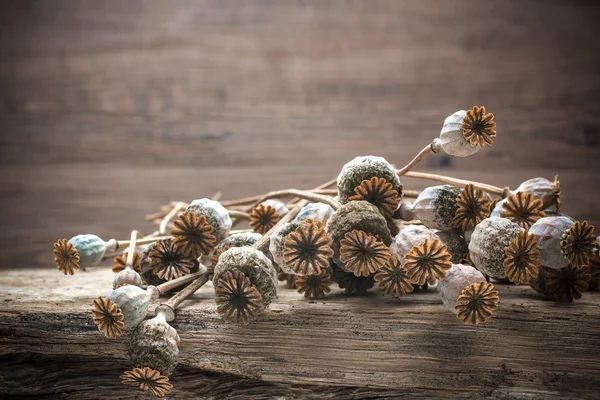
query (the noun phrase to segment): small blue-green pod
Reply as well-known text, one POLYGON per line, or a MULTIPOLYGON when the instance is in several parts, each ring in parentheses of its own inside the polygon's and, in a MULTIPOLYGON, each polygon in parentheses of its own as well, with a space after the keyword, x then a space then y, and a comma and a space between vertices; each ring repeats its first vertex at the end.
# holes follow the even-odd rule
POLYGON ((146 317, 150 301, 159 295, 158 289, 154 286, 150 286, 145 290, 137 286, 131 285, 126 285, 110 292, 106 297, 119 307, 124 317, 124 330, 131 330, 137 327, 146 317))
POLYGON ((69 241, 76 249, 80 258, 79 265, 82 267, 92 266, 100 262, 104 255, 107 249, 111 244, 97 236, 92 234, 82 234, 73 237, 69 241))

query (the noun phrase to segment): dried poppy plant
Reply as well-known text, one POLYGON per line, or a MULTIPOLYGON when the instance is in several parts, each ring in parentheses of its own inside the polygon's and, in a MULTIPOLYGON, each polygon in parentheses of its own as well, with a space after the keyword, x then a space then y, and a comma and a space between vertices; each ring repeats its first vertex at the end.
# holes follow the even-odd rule
POLYGON ((575 299, 579 299, 582 297, 582 293, 587 290, 591 276, 587 268, 585 267, 577 267, 573 265, 570 265, 559 270, 549 269, 546 276, 546 287, 547 293, 557 301, 560 302, 567 302, 571 303, 575 299))
POLYGON ((120 376, 123 384, 135 386, 139 386, 140 389, 147 391, 158 397, 163 397, 171 391, 173 386, 169 382, 169 378, 161 374, 160 371, 147 367, 140 368, 134 368, 133 370, 124 372, 124 374, 120 376))
POLYGON ((121 336, 124 328, 124 316, 119 307, 107 298, 99 297, 93 301, 92 308, 92 314, 93 322, 97 325, 98 329, 108 337, 113 339, 119 336, 121 336))
POLYGON ((154 244, 148 254, 150 261, 150 265, 152 268, 152 273, 160 279, 168 281, 189 274, 195 266, 195 259, 191 256, 184 254, 181 248, 177 246, 174 239, 169 238, 158 241, 154 244))
POLYGON ((292 274, 288 274, 284 272, 279 272, 278 275, 278 280, 284 282, 285 282, 287 288, 290 289, 296 289, 296 279, 297 275, 292 274))
POLYGON ((60 239, 54 243, 54 261, 57 265, 57 269, 61 271, 66 275, 68 274, 73 275, 75 271, 79 269, 79 264, 80 258, 78 253, 74 246, 66 239, 60 239))
POLYGON ((237 271, 227 271, 222 278, 218 280, 218 283, 215 289, 215 298, 217 305, 217 309, 223 316, 226 320, 240 324, 247 324, 251 320, 255 318, 255 315, 263 309, 262 297, 258 290, 251 283, 244 273, 237 271))
POLYGON ((250 221, 250 225, 254 231, 259 233, 264 234, 269 231, 272 227, 276 225, 280 218, 279 214, 275 208, 268 205, 260 204, 251 210, 249 215, 250 221))
POLYGON ((562 252, 570 263, 576 267, 583 267, 588 264, 596 244, 596 238, 594 235, 594 227, 586 221, 581 222, 577 222, 563 234, 560 244, 562 252))
POLYGON ((323 269, 317 274, 301 276, 297 276, 295 281, 296 289, 300 294, 304 293, 304 298, 315 299, 319 299, 324 297, 325 293, 329 293, 331 291, 330 287, 331 283, 331 275, 325 270, 323 269))
POLYGON ((233 246, 227 245, 224 246, 215 250, 211 258, 211 262, 212 262, 210 270, 214 271, 214 267, 217 265, 220 255, 224 252, 230 249, 233 246))
MULTIPOLYGON (((114 263, 111 268, 113 273, 118 273, 124 270, 127 264, 126 260, 128 256, 128 252, 124 252, 122 256, 120 255, 114 257, 114 263)), ((139 273, 141 271, 140 268, 141 258, 138 253, 134 253, 132 265, 135 271, 139 273)))
POLYGON ((508 219, 516 223, 525 229, 529 229, 535 222, 546 215, 542 209, 543 205, 542 201, 534 198, 534 196, 530 193, 517 192, 517 193, 509 196, 504 204, 503 204, 500 216, 508 219))
POLYGON ((494 288, 493 284, 482 281, 468 286, 461 294, 458 298, 456 308, 458 318, 462 320, 466 324, 476 325, 487 320, 496 308, 499 300, 498 292, 494 288))
POLYGON ((384 215, 391 216, 397 208, 401 198, 402 185, 399 186, 399 190, 395 190, 391 183, 389 183, 386 179, 375 176, 369 179, 363 180, 358 186, 354 188, 356 194, 348 198, 349 201, 365 200, 376 206, 384 215))
POLYGON ((383 289, 386 295, 392 295, 397 297, 401 297, 413 291, 414 287, 409 278, 408 272, 396 257, 390 257, 386 264, 375 274, 374 279, 378 286, 383 289))
POLYGON ((340 289, 344 289, 344 294, 349 295, 363 295, 370 289, 374 286, 374 280, 372 276, 357 276, 351 272, 345 272, 342 268, 336 267, 334 274, 334 280, 339 284, 340 289))
POLYGON ((185 254, 197 258, 203 255, 208 255, 214 249, 216 242, 216 238, 213 232, 213 227, 207 221, 203 215, 199 215, 193 212, 188 212, 179 217, 179 219, 174 221, 175 228, 170 231, 173 237, 174 244, 182 249, 185 254))
POLYGON ((426 282, 433 285, 437 279, 444 279, 446 270, 452 267, 451 256, 447 250, 447 246, 441 243, 439 239, 430 240, 426 238, 423 243, 413 247, 411 251, 404 256, 406 262, 405 267, 412 283, 422 285, 426 282))
POLYGON ((473 147, 477 146, 481 149, 484 149, 486 145, 492 146, 494 137, 496 136, 496 123, 494 120, 494 115, 491 113, 487 113, 484 106, 474 106, 473 109, 467 111, 464 119, 462 123, 462 129, 464 137, 473 147))
POLYGON ((477 188, 471 184, 467 184, 456 201, 457 209, 452 223, 454 228, 460 229, 464 232, 471 230, 480 222, 489 216, 492 202, 488 196, 484 194, 483 190, 477 188))
POLYGON ((344 238, 340 242, 340 259, 344 264, 345 269, 352 272, 357 276, 361 276, 366 277, 378 271, 386 263, 390 256, 390 252, 389 247, 375 237, 361 230, 354 230, 345 234, 344 238))
POLYGON ((540 256, 540 252, 537 246, 537 241, 535 236, 524 231, 517 234, 516 238, 505 248, 505 254, 504 265, 505 273, 508 279, 515 284, 528 283, 538 275, 541 264, 540 256))
POLYGON ((285 242, 283 255, 286 265, 299 275, 311 275, 318 274, 329 265, 329 259, 334 255, 331 245, 331 240, 327 235, 322 223, 310 221, 305 225, 298 226, 295 231, 289 233, 285 242))

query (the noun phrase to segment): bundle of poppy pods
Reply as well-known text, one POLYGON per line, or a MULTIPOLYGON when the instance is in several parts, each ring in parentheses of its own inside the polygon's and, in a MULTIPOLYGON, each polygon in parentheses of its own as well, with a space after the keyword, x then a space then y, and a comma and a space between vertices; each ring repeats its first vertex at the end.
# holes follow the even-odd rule
POLYGON ((377 284, 385 294, 399 298, 435 283, 441 302, 466 324, 476 325, 488 320, 498 305, 499 295, 491 281, 527 284, 543 295, 565 303, 581 297, 584 291, 600 286, 600 239, 594 236, 594 227, 560 213, 560 185, 557 176, 553 181, 543 178, 528 179, 515 190, 444 176, 411 171, 423 159, 438 152, 465 158, 487 147, 496 135, 494 116, 482 107, 456 112, 445 120, 440 134, 407 165, 398 170, 382 157, 360 156, 344 165, 337 179, 308 191, 289 189, 243 199, 220 202, 214 199, 197 199, 190 203, 174 202, 148 218, 159 226, 156 232, 143 237, 135 230, 128 241, 104 240, 94 235, 81 235, 57 241, 54 246, 55 263, 66 274, 99 263, 107 254, 115 254, 113 290, 92 302, 92 319, 102 333, 113 339, 127 332, 132 369, 121 376, 123 383, 134 385, 161 397, 173 388, 168 379, 177 364, 179 336, 169 322, 175 318, 177 306, 210 280, 214 288, 217 311, 230 323, 246 324, 252 321, 276 299, 279 279, 309 299, 324 298, 335 281, 346 295, 362 295, 377 284), (404 190, 400 180, 403 175, 445 183, 419 192, 404 190), (156 308, 154 318, 146 320, 150 301, 165 293, 173 296, 156 308), (251 229, 231 230, 239 221, 247 221, 251 229))

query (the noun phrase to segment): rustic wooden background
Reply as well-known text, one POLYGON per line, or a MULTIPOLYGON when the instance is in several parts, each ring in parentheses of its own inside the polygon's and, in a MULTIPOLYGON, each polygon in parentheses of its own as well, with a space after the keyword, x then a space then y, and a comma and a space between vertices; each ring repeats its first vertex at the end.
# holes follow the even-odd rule
MULTIPOLYGON (((445 117, 455 111, 482 104, 497 115, 498 135, 494 147, 467 159, 434 158, 421 168, 513 187, 528 177, 561 175, 564 191, 564 210, 572 216, 600 224, 598 173, 600 165, 600 7, 597 1, 567 1, 524 0, 485 2, 475 0, 379 1, 266 1, 54 1, 1 1, 0 6, 0 259, 1 267, 53 266, 51 252, 53 240, 87 232, 124 239, 132 228, 151 230, 143 217, 171 199, 192 200, 222 191, 227 199, 286 187, 309 188, 336 176, 343 164, 357 155, 376 154, 401 166, 437 134, 445 117)), ((423 183, 406 181, 404 186, 418 188, 423 183)))

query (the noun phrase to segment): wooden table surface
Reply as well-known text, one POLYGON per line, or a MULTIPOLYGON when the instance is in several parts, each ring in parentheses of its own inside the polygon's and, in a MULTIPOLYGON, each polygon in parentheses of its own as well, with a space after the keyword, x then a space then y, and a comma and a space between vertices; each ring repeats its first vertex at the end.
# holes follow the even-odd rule
MULTIPOLYGON (((384 1, 232 0, 182 1, 8 1, 0 2, 0 268, 7 269, 1 279, 2 387, 13 393, 93 398, 93 386, 111 398, 115 376, 125 365, 122 345, 98 338, 87 316, 90 301, 101 289, 72 291, 99 273, 105 288, 106 271, 94 271, 66 279, 52 268, 52 242, 81 233, 95 233, 104 238, 126 238, 133 227, 147 233, 154 228, 143 217, 170 201, 209 197, 219 190, 229 199, 285 188, 311 188, 336 176, 344 163, 356 156, 374 153, 402 166, 437 135, 446 115, 481 104, 496 115, 498 135, 493 147, 466 159, 433 156, 418 169, 514 188, 529 177, 561 175, 564 213, 600 226, 598 171, 600 167, 600 5, 594 1, 508 0, 496 3, 471 0, 384 1), (50 317, 53 338, 41 337, 38 322, 50 317), (96 383, 77 370, 84 365, 99 368, 96 383), (53 296, 47 305, 32 293, 36 284, 53 296), (11 370, 12 363, 26 369, 11 370)), ((597 294, 587 294, 583 301, 571 307, 546 303, 524 288, 506 287, 504 304, 493 323, 474 330, 456 323, 437 301, 435 291, 395 302, 376 293, 363 300, 335 296, 331 301, 310 303, 284 295, 262 322, 242 330, 222 328, 207 300, 186 309, 177 324, 183 338, 183 364, 174 380, 183 393, 226 390, 228 378, 243 375, 248 387, 274 394, 320 393, 321 385, 343 385, 347 397, 362 398, 401 386, 395 394, 458 396, 594 398, 600 389, 597 294), (269 356, 262 357, 255 346, 241 349, 248 337, 269 356), (271 327, 275 345, 269 349, 265 327, 271 327), (203 353, 212 342, 221 347, 203 353), (315 333, 324 343, 308 339, 315 333)), ((418 189, 429 183, 404 178, 405 188, 418 189)))

